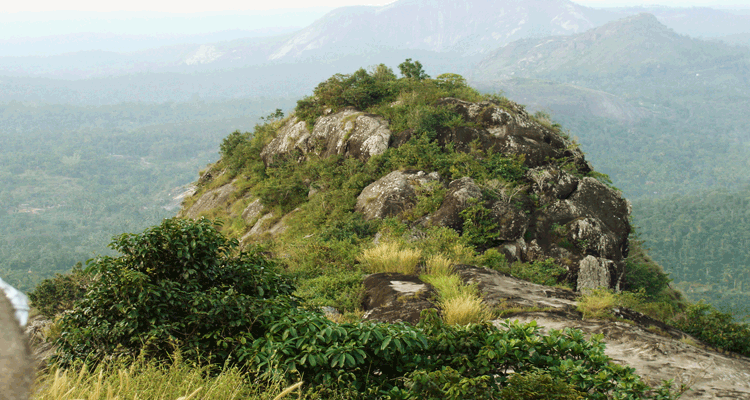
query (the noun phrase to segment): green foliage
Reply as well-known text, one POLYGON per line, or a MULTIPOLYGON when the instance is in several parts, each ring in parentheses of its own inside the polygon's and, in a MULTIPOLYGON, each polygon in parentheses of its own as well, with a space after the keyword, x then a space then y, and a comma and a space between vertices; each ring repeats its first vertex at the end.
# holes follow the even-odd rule
POLYGON ((576 390, 565 378, 555 377, 540 371, 531 371, 521 374, 512 374, 508 380, 508 385, 501 391, 500 395, 503 400, 576 400, 585 398, 582 393, 576 390))
POLYGON ((494 218, 492 218, 491 210, 487 209, 482 203, 474 199, 469 199, 470 205, 461 211, 460 215, 463 220, 462 241, 473 246, 481 251, 490 247, 493 247, 499 244, 499 227, 494 218))
POLYGON ((409 79, 420 80, 429 79, 429 75, 426 74, 423 70, 422 64, 418 61, 412 62, 411 58, 408 58, 402 63, 398 66, 401 73, 405 78, 409 79))
POLYGON ((693 335, 710 345, 726 351, 731 351, 746 356, 750 356, 750 325, 736 322, 731 314, 722 312, 703 301, 689 305, 683 314, 674 319, 673 325, 689 334, 693 335))
POLYGON ((97 275, 87 293, 61 321, 63 334, 57 342, 60 362, 67 364, 77 359, 94 362, 108 356, 123 354, 134 356, 143 351, 156 358, 166 357, 177 345, 186 357, 223 363, 235 349, 260 335, 258 320, 275 308, 283 307, 294 288, 276 272, 273 263, 257 253, 238 251, 237 240, 225 238, 209 220, 166 219, 160 225, 148 229, 141 234, 124 234, 116 238, 110 246, 122 255, 118 257, 100 257, 87 264, 86 272, 97 275))
POLYGON ((659 265, 652 260, 643 247, 643 242, 632 236, 629 241, 630 247, 630 251, 626 260, 625 289, 633 291, 643 289, 649 297, 654 298, 669 287, 671 280, 659 265))
POLYGON ((514 263, 511 268, 511 275, 518 278, 544 285, 553 286, 557 284, 563 276, 567 273, 567 269, 557 264, 554 259, 550 258, 542 261, 535 261, 531 263, 514 263))
POLYGON ((445 325, 433 310, 426 310, 419 325, 357 323, 336 325, 318 314, 295 312, 281 318, 269 328, 267 335, 254 341, 251 347, 241 353, 240 358, 248 358, 258 373, 270 377, 286 376, 289 380, 303 379, 313 385, 323 387, 350 387, 365 398, 426 399, 498 398, 504 386, 522 387, 525 382, 509 379, 512 374, 540 373, 550 375, 553 384, 559 384, 562 379, 569 383, 562 393, 586 392, 589 399, 627 398, 651 398, 647 393, 650 388, 635 375, 633 369, 615 364, 605 355, 600 335, 586 341, 582 332, 568 329, 543 335, 534 323, 524 325, 516 322, 504 322, 505 329, 497 329, 489 324, 445 325))
POLYGON ((91 282, 91 276, 83 272, 81 263, 77 263, 69 273, 65 274, 56 274, 54 278, 45 279, 36 286, 28 295, 34 308, 38 310, 40 314, 50 318, 66 310, 71 309, 76 301, 82 298, 91 282))

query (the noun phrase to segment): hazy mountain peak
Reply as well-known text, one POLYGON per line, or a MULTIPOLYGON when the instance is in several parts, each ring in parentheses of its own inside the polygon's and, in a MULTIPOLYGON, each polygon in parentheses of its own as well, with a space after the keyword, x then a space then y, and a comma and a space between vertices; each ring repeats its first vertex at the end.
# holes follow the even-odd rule
POLYGON ((297 58, 318 50, 327 54, 348 51, 367 53, 379 48, 412 49, 446 52, 453 51, 465 54, 475 54, 482 53, 519 38, 582 32, 605 21, 606 17, 602 12, 577 5, 567 0, 508 0, 494 1, 486 0, 452 1, 402 0, 384 6, 376 7, 343 7, 332 11, 284 43, 270 58, 277 59, 288 57, 297 58))

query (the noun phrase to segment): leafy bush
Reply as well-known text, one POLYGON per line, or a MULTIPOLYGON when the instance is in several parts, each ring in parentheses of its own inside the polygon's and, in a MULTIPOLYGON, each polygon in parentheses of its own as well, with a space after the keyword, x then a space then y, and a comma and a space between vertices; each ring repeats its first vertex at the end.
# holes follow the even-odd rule
POLYGON ((63 332, 59 340, 59 360, 65 365, 79 358, 93 363, 108 356, 124 354, 134 356, 143 350, 155 358, 165 358, 177 345, 186 357, 223 363, 236 348, 262 334, 259 321, 272 315, 273 310, 288 308, 293 287, 275 271, 274 263, 257 253, 238 251, 238 241, 223 236, 210 220, 165 219, 161 225, 150 228, 139 234, 124 234, 116 238, 109 246, 122 254, 118 257, 99 257, 88 263, 86 271, 97 276, 91 284, 87 293, 61 321, 63 332))
POLYGON ((555 377, 540 371, 529 371, 528 373, 516 374, 511 375, 506 386, 501 391, 501 398, 505 400, 573 400, 584 399, 583 394, 577 390, 563 378, 555 377))
POLYGON ((731 314, 718 311, 712 306, 702 301, 695 304, 689 305, 686 310, 672 321, 673 325, 687 333, 695 336, 710 345, 726 351, 730 351, 750 357, 750 324, 736 322, 731 314))
POLYGON ((28 294, 33 306, 43 315, 50 318, 66 310, 73 308, 74 303, 83 297, 91 280, 91 276, 83 272, 81 263, 77 263, 68 274, 56 274, 54 278, 46 279, 38 284, 33 291, 28 294))
POLYGON ((531 263, 514 263, 511 268, 511 275, 515 277, 533 282, 539 284, 553 286, 557 284, 562 276, 567 273, 567 269, 555 263, 555 259, 549 258, 543 261, 535 261, 531 263))
POLYGON ((296 380, 300 377, 313 386, 353 389, 360 398, 426 399, 500 398, 502 389, 510 385, 521 386, 518 382, 510 383, 511 374, 541 373, 549 375, 553 383, 568 382, 567 393, 574 393, 571 388, 586 394, 588 399, 629 398, 650 398, 648 385, 642 382, 633 369, 613 363, 605 354, 600 334, 587 341, 583 333, 576 330, 552 331, 547 335, 541 334, 535 323, 523 324, 505 321, 503 330, 488 324, 446 325, 433 310, 426 310, 417 326, 397 324, 354 323, 337 325, 317 314, 294 311, 270 327, 268 334, 255 340, 249 349, 243 349, 239 358, 251 360, 256 372, 263 376, 296 380))
POLYGON ((643 247, 643 242, 632 236, 629 241, 630 245, 630 253, 626 259, 626 264, 625 285, 628 290, 634 291, 642 288, 649 297, 655 297, 660 293, 668 288, 671 281, 668 274, 663 271, 662 267, 650 258, 643 247))

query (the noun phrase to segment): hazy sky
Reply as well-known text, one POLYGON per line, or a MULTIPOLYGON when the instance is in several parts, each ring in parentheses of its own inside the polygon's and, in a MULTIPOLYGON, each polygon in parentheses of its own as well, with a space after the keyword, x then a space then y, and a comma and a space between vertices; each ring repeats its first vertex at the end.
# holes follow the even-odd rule
MULTIPOLYGON (((125 1, 79 0, 29 0, 27 1, 4 1, 0 9, 0 13, 67 10, 108 12, 113 11, 150 11, 188 13, 212 11, 243 10, 264 10, 286 8, 330 7, 336 7, 348 5, 381 5, 393 2, 393 0, 278 0, 270 1, 246 0, 242 1, 234 0, 129 0, 125 1)), ((719 7, 735 6, 739 8, 750 8, 748 0, 575 0, 580 4, 597 7, 632 5, 702 6, 719 7)))

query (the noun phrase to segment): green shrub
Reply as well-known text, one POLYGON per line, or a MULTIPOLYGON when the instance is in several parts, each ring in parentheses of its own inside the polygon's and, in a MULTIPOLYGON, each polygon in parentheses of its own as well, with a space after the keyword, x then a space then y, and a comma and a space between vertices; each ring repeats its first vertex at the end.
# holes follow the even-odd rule
POLYGON ((28 295, 33 307, 37 309, 39 313, 49 318, 51 318, 60 313, 67 310, 72 309, 75 302, 83 297, 91 280, 91 276, 83 272, 81 263, 77 263, 72 269, 70 273, 64 274, 56 274, 54 278, 46 279, 38 284, 28 295))
POLYGON ((165 219, 161 225, 150 228, 139 234, 124 234, 116 238, 109 246, 122 254, 118 257, 99 257, 87 264, 87 271, 98 276, 91 284, 87 293, 61 321, 63 333, 57 343, 60 363, 68 364, 77 359, 95 362, 109 356, 124 355, 134 356, 143 351, 155 358, 167 357, 178 345, 185 357, 215 362, 221 365, 235 349, 263 333, 259 320, 274 314, 272 310, 287 309, 293 288, 275 269, 274 263, 255 252, 238 251, 238 241, 223 236, 209 220, 165 219))
POLYGON ((557 285, 562 276, 567 273, 567 269, 555 263, 555 259, 549 258, 543 261, 535 261, 531 263, 514 263, 511 268, 511 275, 517 278, 527 280, 539 284, 551 286, 557 285))
POLYGON ((503 400, 574 400, 585 399, 582 393, 576 390, 565 378, 553 377, 547 373, 539 371, 528 371, 530 372, 511 375, 506 386, 501 390, 500 395, 503 400))
POLYGON ((737 353, 750 357, 750 324, 736 322, 731 314, 718 311, 712 306, 702 301, 695 304, 690 304, 684 312, 673 319, 672 324, 679 329, 698 338, 708 344, 723 350, 737 353))
POLYGON ((630 252, 626 260, 626 270, 624 282, 627 290, 636 291, 642 288, 649 297, 655 297, 660 293, 668 288, 671 281, 668 275, 663 271, 662 267, 650 258, 643 247, 643 242, 632 236, 630 240, 630 252))

